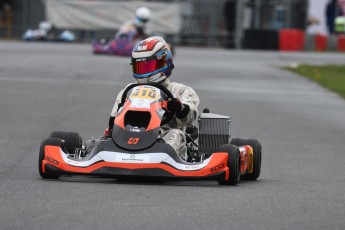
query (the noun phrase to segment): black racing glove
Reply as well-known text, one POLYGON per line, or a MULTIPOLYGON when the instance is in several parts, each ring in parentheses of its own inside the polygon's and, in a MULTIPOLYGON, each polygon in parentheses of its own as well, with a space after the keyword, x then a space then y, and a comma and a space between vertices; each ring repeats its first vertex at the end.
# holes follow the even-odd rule
POLYGON ((113 128, 115 117, 110 116, 108 126, 108 128, 110 131, 111 132, 113 128))
POLYGON ((175 98, 169 101, 167 106, 169 111, 173 112, 177 115, 175 116, 180 119, 186 117, 188 114, 190 110, 190 108, 187 104, 183 104, 179 99, 175 98))

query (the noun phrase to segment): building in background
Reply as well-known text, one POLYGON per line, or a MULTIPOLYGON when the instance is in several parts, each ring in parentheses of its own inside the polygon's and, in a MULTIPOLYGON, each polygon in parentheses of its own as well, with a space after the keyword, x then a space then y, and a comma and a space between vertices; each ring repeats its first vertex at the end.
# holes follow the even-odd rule
MULTIPOLYGON (((11 33, 10 37, 15 39, 20 39, 21 36, 27 28, 36 28, 40 22, 45 18, 44 7, 44 0, 1 0, 0 2, 6 2, 10 5, 11 9, 11 18, 12 16, 11 25, 11 33)), ((2 25, 0 28, 0 38, 7 37, 7 31, 2 25)))
MULTIPOLYGON (((75 2, 83 3, 87 4, 101 2, 104 4, 111 4, 123 2, 127 4, 136 4, 140 3, 147 4, 163 3, 170 4, 179 4, 179 8, 178 17, 180 18, 178 26, 179 30, 166 34, 177 41, 177 43, 188 45, 217 46, 221 46, 234 47, 236 42, 242 46, 246 39, 246 31, 278 31, 283 28, 296 28, 304 30, 307 28, 308 0, 165 0, 135 1, 123 1, 111 0, 105 1, 75 0, 75 2)), ((11 0, 13 20, 12 29, 12 33, 14 37, 19 38, 27 28, 36 28, 40 21, 47 19, 47 1, 63 3, 65 0, 11 0)), ((97 36, 111 37, 116 29, 116 24, 114 21, 114 28, 95 28, 97 31, 97 36)), ((5 32, 2 26, 0 29, 0 37, 5 37, 5 32)), ((72 29, 76 32, 83 30, 83 28, 75 27, 67 29, 72 29)), ((95 17, 95 12, 86 10, 85 13, 93 13, 95 17)), ((74 0, 69 0, 70 4, 74 0)))
POLYGON ((0 0, 0 30, 2 29, 4 32, 4 36, 7 38, 11 38, 12 36, 13 17, 12 6, 12 0, 0 0))
POLYGON ((243 12, 242 15, 237 18, 238 22, 237 24, 236 39, 235 38, 237 48, 259 49, 270 49, 274 50, 278 49, 279 37, 279 30, 289 28, 304 30, 306 29, 308 2, 308 0, 243 0, 245 1, 237 0, 238 5, 237 9, 243 12))

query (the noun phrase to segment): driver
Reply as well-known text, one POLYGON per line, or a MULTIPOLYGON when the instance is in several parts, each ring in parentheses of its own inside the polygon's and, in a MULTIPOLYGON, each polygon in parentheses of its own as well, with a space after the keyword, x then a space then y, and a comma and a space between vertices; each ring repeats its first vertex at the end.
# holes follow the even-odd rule
POLYGON ((146 32, 145 31, 147 22, 151 19, 151 12, 149 8, 145 7, 141 7, 137 9, 135 13, 135 17, 131 20, 130 21, 126 21, 121 27, 120 29, 121 31, 134 30, 136 33, 134 39, 142 39, 148 37, 146 32))
MULTIPOLYGON (((134 77, 138 83, 159 84, 168 89, 174 95, 174 100, 168 102, 167 107, 169 111, 175 114, 174 118, 168 123, 162 127, 161 136, 167 144, 171 145, 173 149, 177 152, 182 159, 186 160, 187 156, 186 138, 182 129, 196 120, 198 116, 198 110, 199 98, 192 88, 182 84, 170 81, 169 78, 174 67, 171 52, 167 44, 162 37, 154 36, 146 39, 138 43, 133 49, 131 63, 134 77)), ((127 87, 118 93, 109 121, 109 127, 105 132, 105 136, 109 136, 111 132, 121 99, 124 91, 127 87)))

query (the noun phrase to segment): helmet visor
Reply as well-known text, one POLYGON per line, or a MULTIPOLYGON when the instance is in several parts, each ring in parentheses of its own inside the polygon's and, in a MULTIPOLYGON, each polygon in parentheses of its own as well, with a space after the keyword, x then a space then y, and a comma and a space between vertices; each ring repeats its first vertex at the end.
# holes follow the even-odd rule
POLYGON ((146 23, 150 20, 149 19, 141 18, 142 17, 137 17, 138 21, 145 23, 146 23))
POLYGON ((137 61, 135 60, 137 59, 132 59, 132 65, 133 73, 136 74, 145 74, 153 72, 165 66, 166 66, 166 62, 162 59, 156 60, 158 59, 153 60, 137 61))

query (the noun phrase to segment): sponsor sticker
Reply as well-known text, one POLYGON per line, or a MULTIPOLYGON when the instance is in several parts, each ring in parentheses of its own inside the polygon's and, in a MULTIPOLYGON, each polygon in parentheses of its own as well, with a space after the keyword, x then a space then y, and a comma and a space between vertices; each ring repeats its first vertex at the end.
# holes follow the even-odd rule
POLYGON ((127 143, 127 144, 131 145, 135 145, 139 142, 140 138, 132 138, 134 137, 130 138, 129 139, 127 143))
POLYGON ((216 166, 211 168, 210 171, 213 173, 218 171, 222 169, 223 167, 224 169, 224 164, 222 164, 224 163, 220 164, 216 166))
POLYGON ((152 100, 148 99, 132 98, 131 99, 131 103, 130 108, 144 108, 149 109, 150 107, 151 102, 152 104, 152 100))
POLYGON ((147 50, 147 46, 138 46, 137 50, 140 51, 146 51, 147 50))
POLYGON ((140 129, 136 128, 132 128, 131 127, 130 132, 140 132, 140 129))
POLYGON ((132 94, 130 96, 131 99, 136 98, 150 99, 153 100, 157 99, 159 96, 159 92, 161 92, 156 90, 158 89, 151 87, 139 87, 134 89, 132 94))
POLYGON ((118 154, 116 158, 117 163, 118 162, 131 163, 149 163, 150 161, 150 156, 141 154, 118 154))
POLYGON ((184 165, 185 169, 191 170, 196 169, 202 168, 201 167, 201 165, 184 165))
POLYGON ((46 157, 46 158, 48 161, 53 163, 54 164, 58 165, 60 163, 58 161, 51 157, 47 156, 46 157))
POLYGON ((135 60, 137 62, 146 61, 146 58, 139 58, 135 60))

